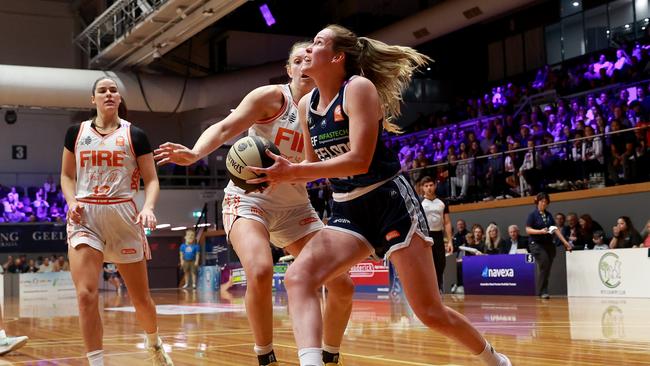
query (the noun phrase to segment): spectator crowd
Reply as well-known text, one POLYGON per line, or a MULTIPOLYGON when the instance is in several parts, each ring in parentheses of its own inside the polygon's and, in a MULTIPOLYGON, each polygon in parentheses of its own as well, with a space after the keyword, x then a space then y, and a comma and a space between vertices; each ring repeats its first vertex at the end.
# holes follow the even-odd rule
POLYGON ((27 259, 27 255, 22 255, 15 257, 10 254, 0 268, 3 273, 38 273, 70 271, 69 263, 65 256, 53 254, 49 256, 39 256, 35 259, 33 258, 27 259))
POLYGON ((409 173, 414 184, 427 174, 436 178, 439 195, 457 200, 485 200, 535 194, 540 191, 579 189, 606 184, 611 185, 646 181, 650 176, 650 85, 647 81, 636 82, 639 78, 650 75, 650 67, 647 46, 636 44, 630 57, 624 48, 618 50, 614 62, 609 62, 603 53, 596 62, 576 65, 565 72, 544 67, 530 85, 520 88, 511 83, 493 88, 491 92, 478 99, 468 99, 463 112, 430 124, 427 129, 411 134, 396 136, 385 135, 385 145, 398 152, 403 171, 409 173), (558 97, 538 103, 522 103, 530 90, 541 91, 550 89, 567 92, 592 90, 572 97, 558 97), (594 75, 587 77, 580 69, 596 70, 594 75), (470 117, 470 121, 449 122, 470 117), (620 81, 632 82, 621 87, 620 81))
POLYGON ((64 223, 67 210, 67 204, 60 187, 54 183, 51 175, 41 187, 32 187, 26 188, 13 186, 9 188, 0 185, 0 201, 2 204, 2 214, 0 217, 0 223, 42 222, 51 222, 64 223))

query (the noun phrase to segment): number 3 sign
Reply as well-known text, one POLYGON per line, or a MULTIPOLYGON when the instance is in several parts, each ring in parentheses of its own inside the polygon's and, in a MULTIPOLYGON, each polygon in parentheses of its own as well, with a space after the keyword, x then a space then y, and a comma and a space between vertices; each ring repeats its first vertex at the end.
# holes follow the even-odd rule
POLYGON ((12 145, 12 159, 17 160, 25 160, 27 157, 27 146, 25 145, 12 145))

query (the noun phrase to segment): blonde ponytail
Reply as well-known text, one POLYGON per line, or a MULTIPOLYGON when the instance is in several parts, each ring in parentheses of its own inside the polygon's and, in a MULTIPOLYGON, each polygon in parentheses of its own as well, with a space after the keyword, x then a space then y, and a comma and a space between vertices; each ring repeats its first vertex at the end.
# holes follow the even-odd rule
POLYGON ((372 81, 377 90, 384 113, 383 127, 386 131, 399 133, 402 129, 393 122, 401 113, 400 107, 402 100, 402 93, 408 86, 416 69, 429 63, 432 59, 418 52, 412 48, 392 45, 388 45, 380 41, 365 37, 358 37, 348 29, 337 25, 330 25, 325 28, 332 30, 335 34, 334 41, 334 50, 346 53, 346 77, 358 74, 372 81))

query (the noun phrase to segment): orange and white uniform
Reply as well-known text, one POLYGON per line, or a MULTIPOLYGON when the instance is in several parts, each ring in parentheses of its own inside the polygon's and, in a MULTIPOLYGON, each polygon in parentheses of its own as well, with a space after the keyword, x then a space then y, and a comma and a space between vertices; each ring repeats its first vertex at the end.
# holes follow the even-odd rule
POLYGON ((103 136, 92 127, 91 121, 81 122, 74 146, 76 165, 76 199, 85 205, 81 224, 75 224, 69 220, 67 226, 68 244, 73 247, 84 243, 104 253, 104 262, 121 263, 131 263, 152 258, 142 224, 135 224, 138 211, 132 198, 139 187, 140 176, 131 136, 131 123, 122 119, 120 127, 111 133, 103 136))
MULTIPOLYGON (((269 192, 262 193, 254 192, 247 194, 243 190, 230 182, 224 191, 225 195, 223 203, 223 220, 226 233, 230 231, 234 222, 238 217, 242 217, 255 220, 265 225, 270 234, 270 242, 280 248, 287 246, 308 234, 322 228, 323 224, 310 203, 305 184, 279 184, 269 192)), ((298 108, 293 99, 289 85, 279 85, 284 96, 284 104, 275 116, 262 121, 258 121, 248 129, 248 136, 258 136, 263 137, 272 142, 278 147, 283 157, 294 163, 301 163, 304 159, 304 142, 301 128, 298 121, 298 108)))

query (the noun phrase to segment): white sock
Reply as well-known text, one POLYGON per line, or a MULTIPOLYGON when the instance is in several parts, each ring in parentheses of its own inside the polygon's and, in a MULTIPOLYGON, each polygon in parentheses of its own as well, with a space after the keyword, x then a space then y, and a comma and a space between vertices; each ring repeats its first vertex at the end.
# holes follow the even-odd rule
POLYGON ((495 351, 491 345, 486 339, 486 344, 484 349, 481 353, 477 355, 485 365, 490 366, 498 366, 507 365, 505 357, 495 351))
POLYGON ((86 355, 90 366, 104 366, 103 359, 103 350, 94 350, 96 351, 88 352, 86 355))
POLYGON ((7 336, 4 329, 0 329, 0 338, 6 338, 7 336))
POLYGON ((259 346, 256 344, 255 343, 254 350, 255 354, 259 356, 265 355, 273 351, 273 344, 271 341, 271 343, 265 346, 259 346))
POLYGON ((323 344, 323 351, 325 351, 332 354, 336 354, 340 353, 340 347, 336 347, 330 346, 326 344, 323 344))
POLYGON ((322 350, 319 348, 303 348, 298 351, 300 362, 300 366, 323 366, 322 355, 322 350))
POLYGON ((153 347, 158 346, 162 344, 162 342, 158 335, 158 331, 157 331, 153 333, 145 333, 146 337, 146 343, 147 347, 153 347))

